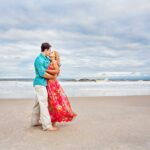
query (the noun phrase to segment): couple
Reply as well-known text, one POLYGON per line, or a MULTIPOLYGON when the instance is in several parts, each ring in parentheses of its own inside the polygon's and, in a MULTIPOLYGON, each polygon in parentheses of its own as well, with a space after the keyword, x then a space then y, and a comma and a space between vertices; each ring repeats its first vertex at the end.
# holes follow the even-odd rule
POLYGON ((58 74, 59 76, 60 68, 60 62, 59 55, 56 51, 52 52, 50 51, 51 45, 48 43, 42 43, 41 48, 41 52, 40 54, 36 59, 34 63, 35 70, 36 76, 33 84, 35 88, 36 97, 35 102, 33 109, 32 116, 31 124, 34 126, 42 125, 43 130, 52 131, 54 131, 58 129, 56 126, 56 122, 65 122, 72 121, 74 117, 75 118, 77 114, 76 114, 72 111, 71 106, 68 99, 59 83, 57 79, 58 74))

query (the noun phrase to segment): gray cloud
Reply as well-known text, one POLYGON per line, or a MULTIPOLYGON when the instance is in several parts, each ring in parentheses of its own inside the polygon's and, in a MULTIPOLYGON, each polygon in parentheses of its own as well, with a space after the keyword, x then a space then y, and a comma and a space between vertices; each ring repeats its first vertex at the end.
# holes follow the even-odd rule
POLYGON ((1 2, 0 9, 0 68, 2 68, 0 72, 0 77, 9 76, 17 76, 34 77, 33 61, 40 51, 40 44, 44 41, 48 41, 53 45, 53 49, 57 49, 61 55, 62 65, 62 77, 88 76, 98 76, 100 72, 150 72, 150 55, 149 51, 150 45, 150 30, 149 28, 150 4, 148 0, 112 0, 108 1, 100 0, 96 0, 70 1, 61 2, 57 0, 55 1, 43 0, 38 2, 34 0, 30 1, 18 1, 20 0, 10 1, 6 0, 1 2))

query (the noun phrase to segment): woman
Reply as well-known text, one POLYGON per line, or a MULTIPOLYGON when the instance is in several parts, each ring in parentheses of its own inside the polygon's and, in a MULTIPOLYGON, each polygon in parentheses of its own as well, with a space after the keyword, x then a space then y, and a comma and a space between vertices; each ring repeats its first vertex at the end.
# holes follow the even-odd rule
MULTIPOLYGON (((56 122, 68 122, 73 120, 77 115, 72 111, 70 103, 68 99, 68 98, 64 92, 64 91, 60 85, 57 79, 55 80, 47 80, 47 84, 48 100, 49 107, 48 107, 51 118, 52 125, 55 126, 56 124, 56 122)), ((49 74, 49 70, 54 72, 55 76, 57 77, 59 73, 60 69, 59 71, 60 62, 59 55, 55 50, 53 53, 52 51, 50 55, 51 61, 47 71, 49 74)))

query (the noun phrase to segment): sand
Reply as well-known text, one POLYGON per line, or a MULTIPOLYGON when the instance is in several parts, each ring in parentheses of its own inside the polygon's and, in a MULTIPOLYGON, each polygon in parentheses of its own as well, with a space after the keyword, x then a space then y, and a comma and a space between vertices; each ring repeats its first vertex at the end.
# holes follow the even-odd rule
POLYGON ((30 122, 32 109, 34 102, 34 100, 19 99, 11 99, 0 100, 0 150, 149 150, 150 148, 150 96, 126 96, 122 97, 104 97, 70 98, 73 110, 79 115, 74 121, 70 123, 66 123, 58 124, 59 130, 57 131, 44 131, 39 127, 34 127, 30 126, 30 122))

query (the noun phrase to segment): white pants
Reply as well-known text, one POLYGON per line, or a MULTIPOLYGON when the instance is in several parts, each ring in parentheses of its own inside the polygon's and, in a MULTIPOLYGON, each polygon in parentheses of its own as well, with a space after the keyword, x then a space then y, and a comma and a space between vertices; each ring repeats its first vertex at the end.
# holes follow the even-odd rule
POLYGON ((52 127, 52 125, 50 121, 51 120, 48 110, 48 96, 47 91, 45 86, 37 85, 35 87, 36 96, 35 103, 33 108, 32 117, 31 124, 34 125, 35 125, 39 124, 39 121, 41 121, 43 129, 43 130, 47 130, 45 129, 52 127))

